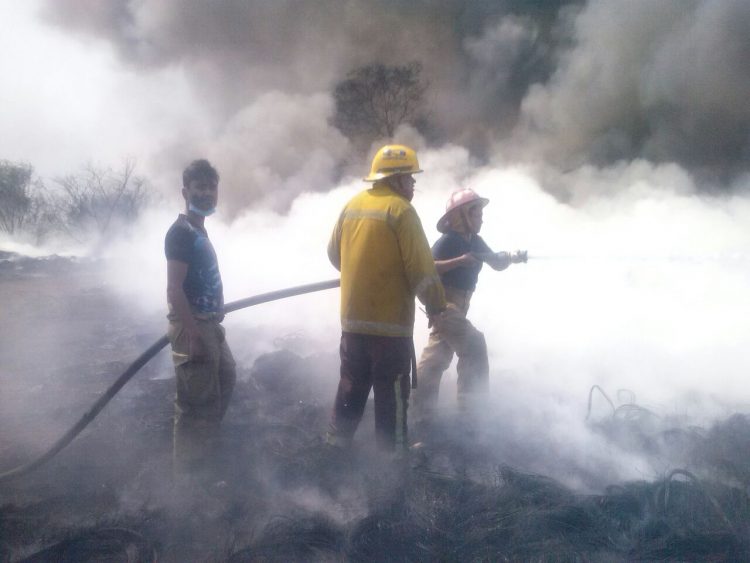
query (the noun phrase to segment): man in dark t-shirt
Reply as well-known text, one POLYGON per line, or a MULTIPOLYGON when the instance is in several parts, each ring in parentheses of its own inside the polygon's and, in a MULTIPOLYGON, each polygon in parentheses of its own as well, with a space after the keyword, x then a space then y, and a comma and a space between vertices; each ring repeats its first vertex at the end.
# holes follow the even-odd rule
POLYGON ((205 314, 220 313, 222 308, 222 282, 215 252, 205 230, 195 226, 191 223, 187 215, 180 214, 167 233, 165 240, 165 253, 168 260, 176 260, 187 264, 187 271, 182 287, 191 308, 196 313, 205 314))
POLYGON ((454 353, 458 356, 457 373, 458 408, 467 410, 470 399, 488 391, 489 379, 488 355, 484 335, 471 324, 466 318, 471 298, 484 262, 496 270, 505 270, 511 263, 526 262, 526 252, 493 252, 478 234, 481 228, 483 209, 490 201, 480 197, 469 188, 452 194, 446 207, 446 212, 436 226, 443 236, 431 247, 437 271, 444 286, 448 307, 439 323, 430 334, 428 343, 423 352, 418 366, 419 382, 414 399, 417 422, 427 422, 432 418, 437 399, 442 374, 450 366, 454 353))
POLYGON ((223 319, 223 288, 216 255, 204 226, 204 218, 213 213, 218 199, 218 174, 207 160, 195 160, 184 170, 182 193, 186 203, 186 210, 170 227, 165 238, 165 253, 167 260, 167 294, 169 310, 168 336, 171 344, 176 376, 176 388, 174 431, 174 459, 176 472, 198 469, 210 461, 216 448, 220 423, 227 408, 236 379, 234 359, 226 342, 224 330, 220 323, 223 319))

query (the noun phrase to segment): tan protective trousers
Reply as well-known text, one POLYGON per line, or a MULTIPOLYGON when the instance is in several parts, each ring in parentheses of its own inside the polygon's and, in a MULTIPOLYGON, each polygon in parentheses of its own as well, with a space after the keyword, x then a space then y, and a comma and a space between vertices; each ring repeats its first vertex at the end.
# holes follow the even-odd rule
POLYGON ((226 411, 236 381, 235 362, 226 341, 224 329, 215 318, 195 318, 206 349, 206 356, 199 361, 189 360, 189 344, 187 334, 181 322, 171 318, 167 335, 171 344, 176 377, 176 388, 173 453, 175 470, 179 472, 196 469, 210 461, 217 448, 220 423, 226 411))
POLYGON ((489 372, 487 348, 484 335, 472 325, 466 317, 469 308, 472 292, 445 287, 446 298, 449 305, 441 317, 439 328, 431 332, 427 346, 423 350, 417 370, 419 383, 413 397, 415 418, 423 420, 431 417, 436 406, 442 374, 449 367, 455 353, 458 357, 457 370, 457 394, 459 409, 466 409, 470 398, 481 393, 486 393, 489 388, 489 372))

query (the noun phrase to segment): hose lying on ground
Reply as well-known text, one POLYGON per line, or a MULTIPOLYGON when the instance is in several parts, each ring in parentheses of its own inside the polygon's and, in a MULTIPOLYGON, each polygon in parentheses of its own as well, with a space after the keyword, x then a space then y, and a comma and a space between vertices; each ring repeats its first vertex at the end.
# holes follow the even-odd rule
MULTIPOLYGON (((95 418, 104 407, 139 370, 164 347, 169 343, 165 334, 139 356, 117 379, 72 428, 67 432, 46 452, 34 460, 9 471, 0 474, 0 482, 28 473, 47 462, 64 448, 95 418)), ((264 303, 279 300, 298 295, 339 287, 340 281, 337 279, 293 287, 262 294, 225 304, 223 312, 228 313, 245 308, 264 303)))

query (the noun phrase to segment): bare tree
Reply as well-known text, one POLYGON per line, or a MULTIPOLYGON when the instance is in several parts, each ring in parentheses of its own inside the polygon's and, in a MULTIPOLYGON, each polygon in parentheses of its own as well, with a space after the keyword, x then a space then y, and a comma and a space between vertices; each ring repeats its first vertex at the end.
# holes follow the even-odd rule
POLYGON ((29 214, 32 208, 32 198, 30 193, 32 182, 33 168, 27 164, 14 163, 7 161, 0 161, 0 229, 12 235, 22 229, 29 218, 29 214))
POLYGON ((333 122, 335 126, 350 138, 365 137, 370 139, 379 138, 392 138, 397 127, 403 123, 415 123, 421 116, 425 93, 428 85, 421 77, 422 65, 416 61, 403 66, 388 66, 381 64, 372 64, 351 71, 343 81, 337 84, 334 93, 336 112, 333 122))
POLYGON ((122 169, 119 173, 109 169, 101 169, 91 165, 86 166, 80 175, 70 175, 54 180, 63 192, 56 200, 56 206, 63 221, 63 229, 74 238, 92 231, 99 234, 107 234, 114 225, 133 222, 147 202, 146 180, 134 174, 135 162, 129 159, 125 161, 122 169))

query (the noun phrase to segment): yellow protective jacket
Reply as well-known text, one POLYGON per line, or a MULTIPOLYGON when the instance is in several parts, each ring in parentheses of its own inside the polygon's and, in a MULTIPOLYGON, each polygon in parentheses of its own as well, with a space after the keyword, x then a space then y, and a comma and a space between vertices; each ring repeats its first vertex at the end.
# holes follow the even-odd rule
POLYGON ((446 307, 444 290, 435 269, 433 257, 417 213, 407 199, 399 195, 385 184, 377 183, 372 188, 362 192, 350 200, 341 213, 328 245, 328 255, 331 262, 341 273, 341 319, 343 331, 372 335, 406 337, 412 336, 415 316, 415 295, 425 305, 428 315, 441 311, 446 307))

